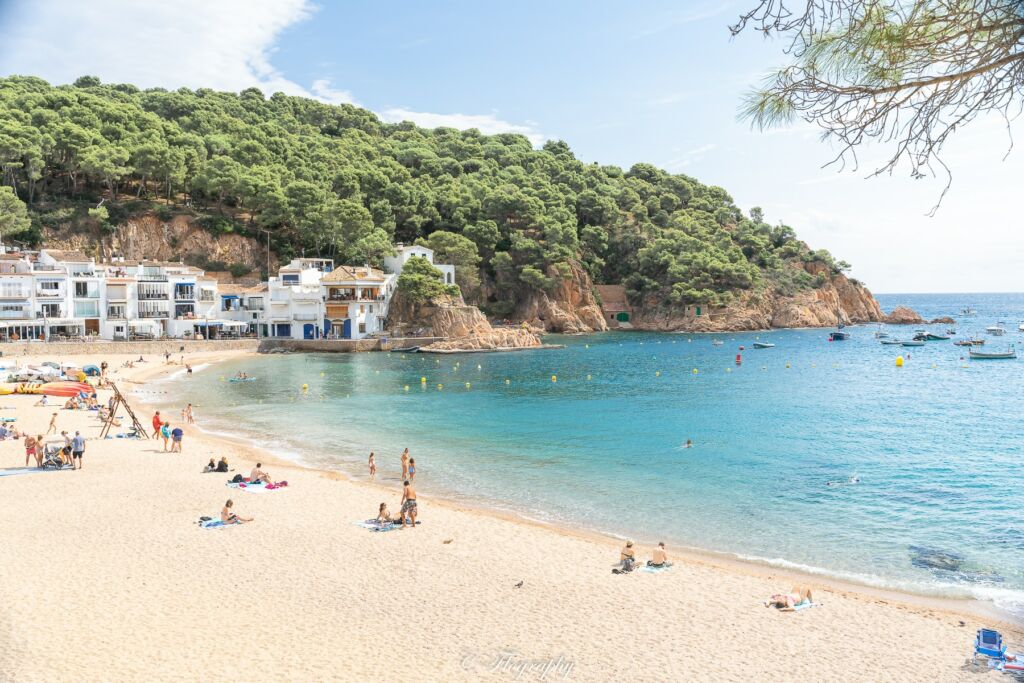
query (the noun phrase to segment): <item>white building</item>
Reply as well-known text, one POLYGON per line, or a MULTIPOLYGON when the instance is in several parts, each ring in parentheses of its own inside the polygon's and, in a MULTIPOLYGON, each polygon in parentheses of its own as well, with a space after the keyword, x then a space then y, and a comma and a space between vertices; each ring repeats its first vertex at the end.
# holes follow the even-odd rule
POLYGON ((333 270, 333 260, 297 258, 279 270, 278 276, 269 280, 266 304, 261 326, 261 336, 272 338, 297 339, 319 339, 325 336, 325 317, 324 296, 321 284, 322 277, 333 270))
POLYGON ((385 257, 384 266, 386 271, 397 276, 401 274, 403 268, 408 259, 415 256, 425 258, 436 268, 442 272, 444 283, 450 285, 455 284, 455 265, 434 264, 434 251, 428 247, 416 245, 406 246, 400 243, 396 247, 396 256, 385 257))
POLYGON ((338 266, 322 278, 322 284, 325 290, 325 330, 329 338, 342 339, 361 339, 367 336, 383 332, 389 306, 397 281, 397 276, 369 267, 338 266))

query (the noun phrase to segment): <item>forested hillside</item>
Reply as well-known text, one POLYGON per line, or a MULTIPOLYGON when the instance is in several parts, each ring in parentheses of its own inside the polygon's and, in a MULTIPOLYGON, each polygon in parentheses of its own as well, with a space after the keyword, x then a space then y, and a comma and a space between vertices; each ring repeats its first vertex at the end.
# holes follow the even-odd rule
POLYGON ((552 141, 537 150, 520 134, 483 135, 476 130, 422 129, 410 123, 384 124, 368 110, 250 89, 240 92, 141 90, 128 84, 106 85, 91 76, 57 87, 33 77, 0 78, 0 230, 5 238, 37 243, 45 226, 78 222, 83 229, 106 230, 134 214, 151 211, 166 219, 176 213, 195 213, 210 231, 260 235, 267 229, 281 258, 300 253, 378 264, 394 243, 425 240, 438 251, 439 261, 456 263, 463 294, 496 315, 507 314, 518 297, 532 290, 551 290, 578 261, 596 282, 625 284, 634 299, 654 297, 668 304, 727 304, 738 292, 772 286, 776 292, 791 293, 825 284, 824 272, 812 277, 802 265, 815 260, 836 273, 843 267, 825 251, 810 251, 787 226, 766 224, 758 208, 744 214, 724 189, 642 163, 629 169, 579 162, 564 142, 552 141))

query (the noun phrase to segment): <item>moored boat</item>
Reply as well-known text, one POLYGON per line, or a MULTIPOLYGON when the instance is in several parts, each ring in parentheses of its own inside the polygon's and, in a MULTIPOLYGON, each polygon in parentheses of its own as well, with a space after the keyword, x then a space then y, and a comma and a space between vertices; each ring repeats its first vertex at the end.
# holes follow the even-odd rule
POLYGON ((944 340, 948 340, 951 338, 948 336, 941 335, 930 333, 926 334, 926 340, 931 341, 944 340))
POLYGON ((902 346, 909 347, 925 346, 927 341, 916 339, 915 340, 907 341, 902 342, 902 346))
POLYGON ((829 341, 834 341, 845 340, 849 338, 849 333, 841 331, 835 331, 830 334, 829 341))
POLYGON ((998 325, 993 326, 986 327, 986 332, 994 336, 1003 336, 1006 330, 998 325))
POLYGON ((884 339, 879 342, 883 345, 902 345, 903 341, 896 339, 884 339))
POLYGON ((760 349, 774 348, 775 344, 766 342, 755 341, 753 344, 753 348, 760 349))
POLYGON ((971 359, 1016 359, 1016 351, 1014 347, 1010 347, 1008 350, 999 352, 989 351, 979 351, 972 348, 969 352, 971 359))

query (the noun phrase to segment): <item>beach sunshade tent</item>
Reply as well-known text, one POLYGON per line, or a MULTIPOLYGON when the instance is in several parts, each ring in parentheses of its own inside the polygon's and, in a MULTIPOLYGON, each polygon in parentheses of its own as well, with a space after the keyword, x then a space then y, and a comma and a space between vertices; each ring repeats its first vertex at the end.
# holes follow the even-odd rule
POLYGON ((100 370, 97 366, 93 365, 86 365, 83 369, 84 373, 89 376, 95 377, 100 375, 100 370))
POLYGON ((1007 647, 1003 644, 1001 634, 997 631, 990 629, 979 629, 976 636, 974 651, 974 657, 982 656, 994 659, 1003 659, 1007 647))
POLYGON ((48 367, 59 370, 61 367, 61 365, 55 362, 49 361, 47 361, 42 363, 42 365, 48 367))

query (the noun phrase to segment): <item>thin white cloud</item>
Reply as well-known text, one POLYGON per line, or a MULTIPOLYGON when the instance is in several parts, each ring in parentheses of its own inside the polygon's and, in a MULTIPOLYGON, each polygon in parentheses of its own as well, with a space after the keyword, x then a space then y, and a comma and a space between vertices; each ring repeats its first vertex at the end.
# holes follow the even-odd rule
MULTIPOLYGON (((36 3, 21 0, 11 7, 0 30, 5 37, 0 43, 0 75, 36 75, 56 84, 70 83, 82 75, 95 75, 105 82, 131 83, 143 88, 158 87, 173 89, 180 87, 236 91, 255 86, 268 95, 277 92, 314 98, 330 104, 357 103, 351 92, 334 86, 328 77, 317 78, 308 87, 284 76, 272 63, 271 57, 283 31, 311 17, 317 11, 311 0, 176 0, 172 2, 126 2, 122 0, 54 0, 36 3)), ((442 114, 390 107, 377 115, 387 121, 410 120, 427 127, 476 128, 487 134, 509 132, 525 134, 536 146, 545 140, 534 123, 514 124, 491 114, 442 114)))
POLYGON ((686 150, 678 154, 674 157, 662 163, 662 166, 669 171, 680 171, 685 168, 701 161, 707 153, 712 151, 717 148, 717 144, 713 143, 708 143, 692 149, 686 150))
POLYGON ((465 114, 457 113, 445 114, 414 111, 406 108, 392 107, 378 113, 385 122, 396 123, 403 121, 410 121, 427 128, 448 127, 463 129, 474 128, 485 134, 516 133, 526 136, 534 146, 539 146, 546 137, 536 129, 534 123, 516 124, 499 118, 494 114, 465 114))
POLYGON ((356 104, 355 100, 350 91, 332 88, 330 80, 326 79, 318 79, 312 83, 311 88, 312 94, 318 99, 330 104, 356 104))

